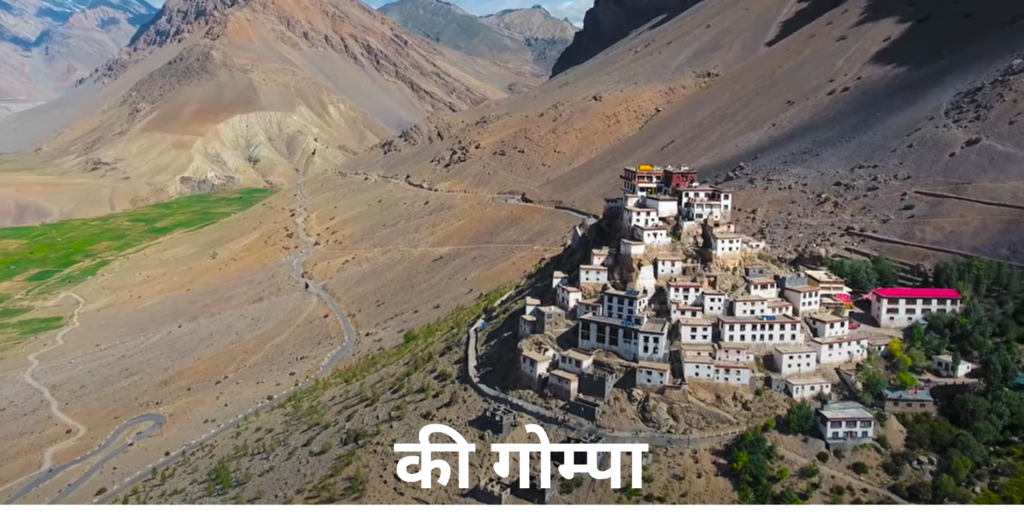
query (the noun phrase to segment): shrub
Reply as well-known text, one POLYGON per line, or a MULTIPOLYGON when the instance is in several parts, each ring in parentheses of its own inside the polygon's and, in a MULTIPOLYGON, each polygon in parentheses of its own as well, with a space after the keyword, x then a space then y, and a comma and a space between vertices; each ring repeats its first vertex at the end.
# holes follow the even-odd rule
POLYGON ((856 474, 860 475, 864 475, 868 473, 870 469, 866 463, 859 461, 850 464, 850 469, 856 474))
POLYGON ((786 417, 786 422, 788 427, 791 432, 800 434, 808 432, 814 427, 814 411, 810 404, 804 401, 800 401, 791 406, 786 417))
POLYGON ((816 463, 812 462, 802 468, 800 473, 803 478, 808 479, 817 477, 820 473, 820 469, 816 463))
POLYGON ((817 460, 821 462, 822 463, 826 463, 828 462, 830 458, 830 454, 826 451, 820 451, 816 456, 817 460))
POLYGON ((877 444, 881 447, 887 451, 891 450, 891 444, 888 439, 886 435, 880 435, 876 440, 877 444))
POLYGON ((108 489, 105 487, 101 487, 95 492, 94 496, 100 496, 107 493, 108 489))

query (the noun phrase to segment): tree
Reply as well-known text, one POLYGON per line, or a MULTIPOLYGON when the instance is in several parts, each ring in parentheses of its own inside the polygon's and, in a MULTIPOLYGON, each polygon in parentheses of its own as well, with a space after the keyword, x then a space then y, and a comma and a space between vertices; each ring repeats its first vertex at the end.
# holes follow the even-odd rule
POLYGON ((898 358, 903 356, 903 344, 899 339, 893 338, 887 345, 887 354, 893 358, 898 358))
POLYGON ((954 453, 950 459, 949 472, 956 484, 961 485, 965 483, 972 467, 970 460, 958 453, 954 453))
POLYGON ((899 388, 906 390, 918 385, 919 383, 916 377, 909 373, 904 371, 898 374, 896 378, 897 384, 899 388))
POLYGON ((913 347, 906 351, 906 356, 910 358, 912 368, 920 372, 929 368, 930 364, 929 359, 923 349, 917 347, 913 347))
POLYGON ((756 427, 743 433, 737 441, 730 447, 729 454, 730 468, 736 479, 737 489, 741 502, 749 504, 764 504, 771 503, 773 499, 772 482, 774 475, 771 470, 771 462, 777 458, 776 447, 770 443, 760 427, 756 427))
POLYGON ((228 492, 232 487, 234 482, 230 465, 230 460, 226 457, 222 457, 207 474, 207 493, 213 495, 222 495, 228 492))
POLYGON ((1013 381, 1020 373, 1020 352, 1017 347, 1009 343, 1004 342, 993 345, 982 357, 981 377, 989 390, 1007 389, 1012 385, 1013 381))
POLYGON ((870 366, 866 366, 859 374, 863 394, 866 402, 872 402, 884 392, 888 385, 888 380, 881 372, 870 366))
POLYGON ((891 260, 883 256, 878 256, 871 259, 871 267, 875 278, 876 286, 883 287, 892 287, 898 284, 899 274, 898 270, 891 260))
POLYGON ((932 501, 937 504, 950 503, 965 503, 970 500, 970 496, 969 491, 958 486, 952 477, 947 474, 942 474, 932 482, 932 501))
POLYGON ((799 401, 791 406, 787 414, 786 422, 789 429, 792 433, 802 434, 810 431, 814 426, 814 411, 810 404, 804 401, 799 401))

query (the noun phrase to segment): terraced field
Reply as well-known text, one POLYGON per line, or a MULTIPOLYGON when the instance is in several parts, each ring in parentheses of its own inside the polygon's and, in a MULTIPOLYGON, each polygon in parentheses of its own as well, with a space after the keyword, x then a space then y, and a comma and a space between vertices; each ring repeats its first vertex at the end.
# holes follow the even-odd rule
POLYGON ((202 228, 257 204, 274 192, 262 189, 247 189, 239 191, 183 197, 169 202, 95 218, 71 220, 36 226, 0 228, 0 351, 32 336, 60 328, 65 322, 61 316, 34 316, 34 305, 58 292, 72 287, 94 276, 117 258, 169 234, 202 228))

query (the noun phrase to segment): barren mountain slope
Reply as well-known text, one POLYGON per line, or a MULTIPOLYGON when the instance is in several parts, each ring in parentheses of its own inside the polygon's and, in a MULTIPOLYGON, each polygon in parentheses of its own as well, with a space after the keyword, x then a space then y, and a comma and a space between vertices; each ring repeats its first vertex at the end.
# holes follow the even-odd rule
MULTIPOLYGON (((1016 22, 1024 8, 1016 3, 981 1, 967 6, 953 0, 899 5, 873 0, 823 2, 799 0, 787 3, 706 1, 656 17, 585 64, 562 73, 534 92, 417 128, 353 163, 444 187, 523 190, 535 199, 570 202, 595 211, 604 195, 615 193, 620 167, 641 162, 696 165, 708 176, 725 173, 742 161, 747 167, 731 185, 747 189, 749 176, 779 181, 767 187, 763 181, 750 198, 760 216, 740 219, 752 233, 764 226, 771 243, 841 245, 859 243, 860 239, 839 240, 838 233, 849 227, 1023 261, 1011 237, 997 234, 1020 224, 1016 211, 923 197, 901 202, 900 195, 913 188, 944 187, 959 184, 1017 182, 1014 159, 1019 158, 1021 125, 1003 118, 1015 115, 1016 88, 1003 85, 975 107, 993 111, 971 125, 946 121, 951 103, 979 84, 989 84, 1021 49, 1016 22), (706 86, 673 93, 667 84, 693 82, 696 76, 706 86), (927 210, 899 211, 906 202, 927 206, 927 210), (822 193, 842 200, 818 205, 822 193), (865 162, 869 170, 852 175, 850 169, 865 162), (984 143, 965 143, 978 132, 984 143)), ((958 114, 968 120, 974 112, 958 114)))
MULTIPOLYGON (((60 133, 33 154, 5 157, 0 169, 18 171, 11 180, 17 183, 26 172, 35 180, 37 175, 89 176, 94 186, 78 193, 84 197, 47 217, 90 214, 185 193, 237 186, 283 186, 294 181, 297 175, 336 164, 431 112, 452 112, 504 95, 507 73, 413 37, 379 13, 354 0, 253 0, 249 1, 179 0, 169 2, 123 53, 91 75, 75 98, 12 115, 0 127, 6 149, 27 149, 53 135, 55 126, 60 133), (124 190, 122 194, 107 194, 108 190, 124 190)), ((27 204, 21 211, 50 211, 46 207, 27 204)))
POLYGON ((412 33, 456 51, 492 62, 522 76, 523 86, 533 86, 543 80, 547 73, 533 65, 530 52, 520 40, 513 35, 492 27, 476 16, 465 11, 454 4, 440 0, 399 0, 379 7, 380 11, 412 33))
POLYGON ((561 20, 554 17, 545 9, 538 5, 527 9, 508 9, 481 18, 484 23, 512 34, 521 39, 533 55, 533 63, 548 73, 559 56, 570 43, 578 29, 567 20, 561 20))
POLYGON ((98 1, 74 0, 0 0, 0 100, 46 100, 64 91, 96 67, 115 55, 138 28, 155 14, 157 10, 142 0, 98 1))

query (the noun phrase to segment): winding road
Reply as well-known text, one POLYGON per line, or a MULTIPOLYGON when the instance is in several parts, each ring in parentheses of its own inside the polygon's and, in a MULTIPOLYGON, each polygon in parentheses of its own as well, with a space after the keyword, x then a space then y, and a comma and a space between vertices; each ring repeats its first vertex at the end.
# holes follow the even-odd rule
MULTIPOLYGON (((35 490, 70 469, 98 457, 91 467, 49 502, 59 503, 77 491, 107 464, 136 443, 149 437, 167 423, 166 417, 156 413, 147 413, 134 417, 118 427, 95 449, 67 463, 52 468, 53 454, 78 440, 87 432, 87 428, 64 414, 48 389, 33 379, 32 373, 39 364, 36 357, 62 344, 65 334, 79 326, 78 315, 85 303, 84 299, 68 291, 53 302, 68 294, 80 302, 72 318, 72 322, 58 333, 56 344, 30 355, 31 365, 24 375, 26 382, 42 392, 50 404, 51 411, 62 421, 78 430, 75 437, 52 447, 45 452, 42 469, 15 482, 39 475, 8 498, 4 504, 16 503, 35 490), (128 431, 147 424, 146 428, 117 444, 128 431)), ((238 425, 249 415, 267 410, 292 393, 305 388, 328 374, 355 345, 356 333, 348 318, 333 298, 323 289, 322 285, 304 276, 303 265, 316 246, 316 241, 306 233, 305 224, 307 214, 303 206, 295 210, 294 217, 298 236, 306 245, 291 258, 292 277, 302 285, 305 291, 317 297, 327 305, 342 328, 345 336, 344 342, 327 356, 314 375, 295 387, 268 400, 262 399, 252 408, 178 449, 125 480, 102 496, 95 499, 93 503, 107 503, 118 495, 151 475, 153 471, 162 469, 177 461, 185 454, 214 439, 238 425)), ((301 179, 296 185, 296 195, 304 202, 310 201, 303 188, 301 179)))

